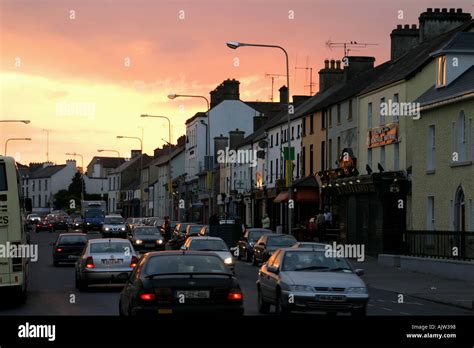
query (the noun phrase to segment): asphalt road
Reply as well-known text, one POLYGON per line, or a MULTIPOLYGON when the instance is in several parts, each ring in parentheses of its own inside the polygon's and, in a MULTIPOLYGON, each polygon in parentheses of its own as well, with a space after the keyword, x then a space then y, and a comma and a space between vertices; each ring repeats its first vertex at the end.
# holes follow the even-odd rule
MULTIPOLYGON (((52 263, 51 247, 49 243, 55 239, 57 233, 40 232, 31 234, 31 241, 38 244, 39 250, 38 262, 30 263, 30 275, 28 301, 24 306, 12 307, 4 301, 0 305, 0 315, 118 315, 118 303, 121 286, 105 286, 91 287, 90 291, 81 293, 74 287, 74 266, 66 266, 54 267, 52 263)), ((406 296, 403 304, 397 303, 397 294, 393 292, 369 288, 371 299, 368 306, 368 315, 395 316, 425 315, 429 316, 438 315, 473 315, 473 312, 455 307, 417 299, 406 296)), ((243 291, 245 312, 246 315, 260 315, 257 310, 257 295, 255 281, 256 283, 258 268, 250 264, 239 261, 236 266, 236 273, 243 291)), ((314 315, 324 315, 316 313, 304 313, 303 316, 314 315)), ((97 234, 91 234, 90 238, 101 237, 97 234)))

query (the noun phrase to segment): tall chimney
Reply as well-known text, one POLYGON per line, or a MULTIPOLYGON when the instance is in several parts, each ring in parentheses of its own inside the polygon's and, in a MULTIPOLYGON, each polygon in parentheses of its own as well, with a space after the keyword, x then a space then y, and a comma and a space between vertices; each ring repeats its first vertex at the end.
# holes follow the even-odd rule
POLYGON ((218 153, 220 150, 225 151, 225 149, 228 145, 229 138, 228 137, 224 137, 221 133, 221 135, 217 137, 214 137, 214 163, 217 163, 218 155, 218 153))
POLYGON ((286 86, 282 86, 279 90, 279 102, 285 104, 287 103, 288 99, 288 88, 286 86))
POLYGON ((338 83, 342 81, 343 77, 343 69, 340 68, 340 64, 336 66, 336 62, 333 58, 331 61, 331 68, 329 65, 330 60, 326 59, 324 62, 324 68, 319 71, 319 84, 320 88, 319 91, 321 92, 327 89, 333 85, 338 83))
POLYGON ((245 132, 238 129, 231 131, 229 131, 229 147, 230 149, 234 149, 244 140, 245 132))
POLYGON ((417 29, 416 25, 408 26, 410 25, 406 25, 403 28, 402 25, 397 25, 397 28, 393 30, 390 35, 391 39, 391 60, 393 61, 397 59, 413 48, 418 45, 419 41, 419 29, 417 29))
POLYGON ((348 56, 348 65, 344 67, 344 81, 347 81, 351 79, 356 75, 360 73, 368 70, 373 69, 374 65, 375 58, 367 56, 348 56))
POLYGON ((423 42, 427 40, 447 32, 473 19, 470 13, 464 13, 461 8, 456 10, 453 8, 450 9, 444 8, 440 11, 439 7, 434 9, 428 8, 426 12, 421 13, 419 17, 419 42, 423 42))

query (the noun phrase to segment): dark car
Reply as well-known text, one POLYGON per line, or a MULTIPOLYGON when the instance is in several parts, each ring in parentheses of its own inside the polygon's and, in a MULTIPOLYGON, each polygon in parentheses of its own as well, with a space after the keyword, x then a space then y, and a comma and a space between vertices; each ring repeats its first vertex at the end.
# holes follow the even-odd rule
POLYGON ((139 251, 144 250, 164 250, 165 246, 165 241, 158 228, 151 226, 137 226, 129 236, 129 238, 135 250, 139 251))
POLYGON ((75 263, 82 253, 85 246, 87 242, 87 235, 82 233, 63 233, 58 236, 56 240, 52 245, 53 249, 52 250, 53 262, 54 266, 58 266, 59 263, 75 263))
POLYGON ((45 217, 40 222, 36 223, 35 228, 35 230, 38 234, 40 231, 44 231, 53 232, 53 221, 51 218, 45 217))
POLYGON ((290 247, 297 243, 297 241, 294 236, 290 235, 280 234, 271 234, 269 235, 263 235, 255 244, 253 249, 252 264, 255 265, 266 262, 275 251, 281 248, 290 247))
POLYGON ((120 295, 119 308, 120 315, 141 315, 151 316, 177 314, 199 314, 206 313, 241 316, 243 312, 243 297, 241 289, 236 278, 217 254, 211 252, 181 251, 150 252, 143 256, 120 295))
POLYGON ((238 260, 242 259, 248 262, 252 261, 253 253, 253 248, 256 242, 261 236, 270 234, 274 233, 272 230, 260 228, 248 228, 245 232, 242 238, 238 242, 237 247, 238 245, 238 260))
POLYGON ((68 215, 60 214, 56 214, 52 216, 53 222, 53 231, 57 231, 61 230, 68 231, 69 228, 68 223, 68 219, 69 219, 68 215))
POLYGON ((191 224, 186 227, 185 238, 185 239, 189 239, 187 238, 192 237, 199 236, 199 234, 201 230, 204 226, 203 225, 199 225, 191 224))
POLYGON ((83 219, 79 217, 75 218, 74 218, 71 223, 70 228, 74 230, 81 230, 83 227, 83 219))

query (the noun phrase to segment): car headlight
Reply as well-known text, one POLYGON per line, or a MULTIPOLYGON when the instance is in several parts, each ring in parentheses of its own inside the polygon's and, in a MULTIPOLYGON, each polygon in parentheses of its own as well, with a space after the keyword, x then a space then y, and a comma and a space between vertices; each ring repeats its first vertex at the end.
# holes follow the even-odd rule
POLYGON ((289 288, 292 291, 312 292, 315 292, 313 287, 304 285, 290 285, 289 288))
POLYGON ((137 240, 136 239, 135 244, 141 244, 144 242, 141 240, 137 240))
POLYGON ((121 230, 124 231, 127 229, 124 227, 122 227, 121 230))
POLYGON ((90 225, 92 223, 88 222, 87 221, 87 225, 90 225))
POLYGON ((351 293, 363 293, 363 294, 367 293, 367 291, 366 287, 350 287, 346 289, 346 292, 351 293))
POLYGON ((110 230, 107 226, 105 229, 105 231, 109 231, 110 230))
POLYGON ((226 258, 224 259, 224 263, 228 265, 233 263, 233 261, 231 257, 226 258))
POLYGON ((156 240, 156 243, 161 244, 163 243, 163 240, 159 239, 160 240, 156 240))

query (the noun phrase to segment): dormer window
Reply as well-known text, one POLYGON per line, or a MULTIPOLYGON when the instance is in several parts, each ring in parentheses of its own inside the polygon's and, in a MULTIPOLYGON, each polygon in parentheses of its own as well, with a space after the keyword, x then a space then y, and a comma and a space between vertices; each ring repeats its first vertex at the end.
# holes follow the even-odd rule
POLYGON ((437 81, 436 86, 437 88, 446 86, 446 57, 444 54, 443 56, 439 56, 437 60, 437 81))

